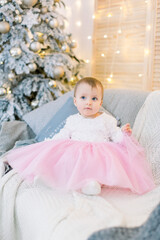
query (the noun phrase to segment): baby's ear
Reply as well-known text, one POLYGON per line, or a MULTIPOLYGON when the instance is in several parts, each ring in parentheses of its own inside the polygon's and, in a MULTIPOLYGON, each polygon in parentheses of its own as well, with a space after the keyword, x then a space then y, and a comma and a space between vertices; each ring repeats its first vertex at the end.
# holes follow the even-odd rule
POLYGON ((77 106, 76 103, 76 98, 74 97, 73 101, 75 106, 77 106))

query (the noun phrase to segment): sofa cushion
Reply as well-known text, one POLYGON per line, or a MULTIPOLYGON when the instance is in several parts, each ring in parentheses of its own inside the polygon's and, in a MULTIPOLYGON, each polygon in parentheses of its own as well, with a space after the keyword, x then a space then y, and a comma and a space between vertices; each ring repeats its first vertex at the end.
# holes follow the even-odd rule
POLYGON ((69 97, 73 96, 73 91, 70 91, 65 94, 61 96, 55 100, 48 103, 28 113, 23 116, 23 120, 27 123, 36 135, 43 129, 50 120, 61 108, 66 102, 67 101, 69 97))
POLYGON ((114 116, 118 119, 120 120, 122 126, 123 125, 127 123, 131 123, 130 124, 132 128, 137 114, 145 100, 149 93, 150 92, 136 90, 124 89, 106 89, 104 90, 104 94, 103 105, 105 109, 106 109, 114 116))
POLYGON ((151 165, 153 174, 156 184, 160 184, 160 91, 153 91, 155 92, 150 93, 145 102, 141 108, 136 118, 133 129, 133 134, 144 148, 145 148, 146 154, 147 159, 150 164, 151 165))

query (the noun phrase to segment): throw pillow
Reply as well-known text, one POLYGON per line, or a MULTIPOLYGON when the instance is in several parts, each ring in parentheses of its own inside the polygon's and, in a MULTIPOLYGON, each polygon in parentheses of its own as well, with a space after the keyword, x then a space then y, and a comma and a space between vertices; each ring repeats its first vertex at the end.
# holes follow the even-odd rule
POLYGON ((61 96, 55 100, 48 103, 28 113, 23 116, 23 120, 27 123, 36 135, 40 133, 40 132, 46 125, 53 116, 58 112, 68 99, 69 97, 73 96, 73 91, 69 91, 61 96))

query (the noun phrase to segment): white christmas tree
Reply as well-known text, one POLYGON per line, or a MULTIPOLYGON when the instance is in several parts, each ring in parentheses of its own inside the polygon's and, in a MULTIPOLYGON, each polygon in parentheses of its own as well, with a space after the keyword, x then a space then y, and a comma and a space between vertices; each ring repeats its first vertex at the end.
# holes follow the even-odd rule
POLYGON ((75 55, 73 49, 77 44, 72 39, 72 35, 65 33, 64 17, 56 11, 57 7, 65 7, 65 3, 60 0, 0 0, 0 122, 21 119, 24 114, 56 98, 63 93, 71 89, 74 84, 79 78, 79 70, 83 63, 83 61, 78 59, 75 55))

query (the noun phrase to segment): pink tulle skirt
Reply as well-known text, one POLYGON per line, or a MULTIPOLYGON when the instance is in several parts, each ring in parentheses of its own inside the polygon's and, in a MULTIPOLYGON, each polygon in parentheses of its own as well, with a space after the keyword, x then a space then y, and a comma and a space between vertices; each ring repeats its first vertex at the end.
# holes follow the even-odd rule
POLYGON ((55 188, 59 188, 65 190, 78 190, 88 181, 93 179, 104 185, 112 187, 114 186, 119 188, 130 189, 133 193, 142 194, 153 189, 155 185, 150 167, 147 162, 143 149, 134 138, 124 135, 123 142, 121 143, 105 142, 87 142, 71 140, 50 140, 11 150, 7 155, 8 163, 25 179, 32 182, 35 176, 41 176, 46 183, 55 188))

